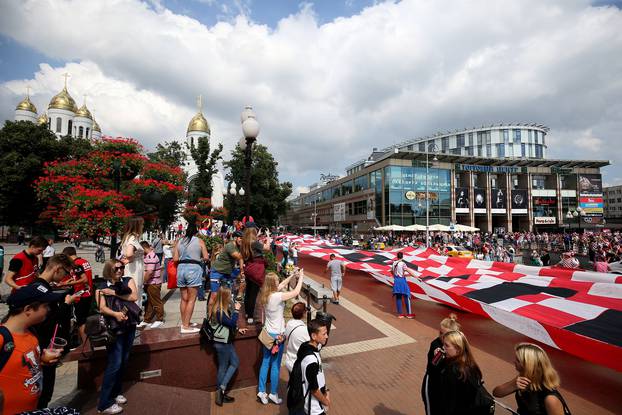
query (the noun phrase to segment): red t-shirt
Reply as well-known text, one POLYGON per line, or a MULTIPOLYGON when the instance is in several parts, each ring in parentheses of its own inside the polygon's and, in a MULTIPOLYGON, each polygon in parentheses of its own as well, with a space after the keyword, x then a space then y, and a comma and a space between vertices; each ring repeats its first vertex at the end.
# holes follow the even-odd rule
POLYGON ((14 280, 17 286, 25 286, 33 282, 38 277, 38 260, 37 256, 27 254, 26 251, 21 251, 12 258, 9 264, 9 271, 15 272, 14 280))
POLYGON ((74 285, 74 293, 86 289, 87 291, 81 295, 81 299, 82 298, 90 297, 93 291, 92 272, 92 268, 90 263, 86 260, 78 257, 74 261, 74 267, 72 273, 72 277, 74 281, 80 279, 82 274, 86 274, 87 278, 87 284, 78 284, 74 285))
MULTIPOLYGON (((3 393, 4 397, 4 414, 15 414, 27 411, 32 411, 36 409, 42 385, 42 374, 40 368, 40 357, 41 353, 37 339, 32 333, 28 332, 23 334, 11 333, 14 345, 13 351, 8 361, 0 373, 0 389, 3 393)), ((0 349, 5 347, 3 337, 0 336, 0 349)))

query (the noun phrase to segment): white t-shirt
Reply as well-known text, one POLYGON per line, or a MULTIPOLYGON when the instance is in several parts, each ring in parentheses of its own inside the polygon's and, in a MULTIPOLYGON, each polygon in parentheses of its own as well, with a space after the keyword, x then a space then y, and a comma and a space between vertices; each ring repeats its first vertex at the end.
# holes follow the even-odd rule
POLYGON ((43 257, 51 257, 55 255, 55 250, 53 246, 49 245, 44 249, 42 256, 43 254, 43 257))
POLYGON ((297 353, 302 343, 310 340, 310 339, 306 325, 303 320, 290 319, 287 323, 285 330, 286 342, 286 350, 285 363, 287 370, 291 373, 292 369, 297 357, 297 353))
POLYGON ((392 266, 394 275, 396 275, 400 277, 404 277, 405 276, 404 269, 406 268, 406 264, 401 260, 392 266))
POLYGON ((173 258, 173 255, 172 246, 168 244, 164 244, 163 247, 163 254, 164 258, 173 258))
POLYGON ((285 303, 282 299, 282 293, 276 292, 269 296, 268 301, 265 307, 265 321, 264 325, 268 333, 276 333, 280 334, 284 333, 285 329, 284 313, 285 303))
POLYGON ((290 250, 291 256, 295 258, 296 257, 298 257, 298 252, 297 248, 291 248, 290 250))

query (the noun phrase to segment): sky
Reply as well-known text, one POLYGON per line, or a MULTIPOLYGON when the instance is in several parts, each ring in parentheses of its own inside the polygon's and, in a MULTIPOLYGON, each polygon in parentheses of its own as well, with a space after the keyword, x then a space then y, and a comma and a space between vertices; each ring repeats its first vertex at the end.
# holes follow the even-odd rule
POLYGON ((137 138, 148 150, 163 141, 184 140, 188 123, 197 111, 197 95, 203 95, 203 112, 210 125, 213 142, 223 142, 226 157, 242 135, 239 113, 252 104, 262 129, 257 140, 268 147, 278 162, 279 179, 291 181, 298 191, 319 180, 320 173, 344 174, 346 166, 368 156, 372 149, 439 132, 500 123, 536 123, 548 126, 548 158, 610 160, 612 165, 603 169, 605 185, 622 184, 622 1, 542 0, 407 0, 401 1, 339 0, 298 1, 294 0, 4 0, 0 2, 0 121, 14 118, 14 109, 30 85, 32 99, 40 113, 63 87, 63 73, 69 73, 68 90, 79 105, 85 100, 106 135, 137 138))

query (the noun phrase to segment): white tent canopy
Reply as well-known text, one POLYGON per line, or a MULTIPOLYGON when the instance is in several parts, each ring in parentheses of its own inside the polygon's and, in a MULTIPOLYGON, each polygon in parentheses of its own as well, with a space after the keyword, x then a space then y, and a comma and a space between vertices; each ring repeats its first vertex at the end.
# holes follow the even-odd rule
POLYGON ((480 230, 479 228, 466 225, 459 224, 455 224, 453 228, 454 231, 467 232, 475 232, 480 230))
POLYGON ((426 227, 422 225, 414 224, 415 225, 410 225, 405 227, 406 230, 411 231, 425 231, 426 229, 426 227))
POLYGON ((440 224, 433 224, 435 225, 430 225, 428 228, 428 230, 433 231, 444 231, 446 232, 450 230, 449 226, 444 225, 440 224))
POLYGON ((385 225, 387 226, 383 226, 374 228, 374 230, 379 231, 404 231, 408 230, 406 227, 398 225, 385 225))

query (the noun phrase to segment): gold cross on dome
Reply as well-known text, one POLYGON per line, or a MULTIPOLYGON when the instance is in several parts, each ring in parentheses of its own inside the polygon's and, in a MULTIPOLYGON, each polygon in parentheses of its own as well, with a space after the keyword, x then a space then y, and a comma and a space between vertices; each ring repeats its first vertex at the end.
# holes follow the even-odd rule
POLYGON ((65 78, 64 83, 65 90, 67 87, 67 78, 71 76, 69 73, 64 73, 63 76, 65 78))
POLYGON ((84 99, 84 106, 86 106, 86 102, 87 94, 85 94, 83 95, 84 99))
POLYGON ((30 90, 32 89, 28 84, 26 88, 27 90, 27 97, 30 98, 30 90))
POLYGON ((199 112, 202 113, 202 95, 198 95, 197 100, 197 104, 199 112))

